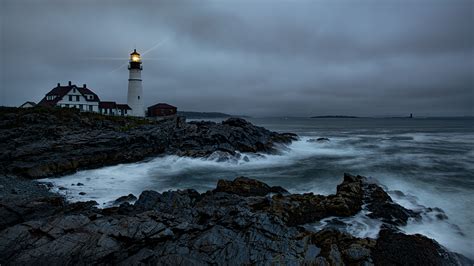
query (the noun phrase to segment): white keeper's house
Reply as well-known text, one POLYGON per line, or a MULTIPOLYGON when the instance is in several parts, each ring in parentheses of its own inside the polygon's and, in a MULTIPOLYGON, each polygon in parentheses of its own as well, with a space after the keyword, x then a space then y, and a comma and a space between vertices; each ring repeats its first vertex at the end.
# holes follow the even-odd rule
POLYGON ((41 106, 72 108, 76 108, 82 111, 95 112, 111 115, 129 115, 131 108, 126 104, 118 104, 109 101, 105 102, 101 102, 98 96, 92 91, 85 84, 81 87, 75 85, 70 82, 66 85, 61 85, 59 82, 56 87, 46 94, 44 98, 37 104, 41 106))

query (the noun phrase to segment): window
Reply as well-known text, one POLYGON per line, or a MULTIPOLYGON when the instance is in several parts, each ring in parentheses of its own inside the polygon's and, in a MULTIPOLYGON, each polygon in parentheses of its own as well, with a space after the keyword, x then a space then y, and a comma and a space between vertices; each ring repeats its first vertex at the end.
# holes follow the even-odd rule
POLYGON ((127 110, 125 108, 124 113, 127 114, 127 110))
POLYGON ((79 108, 82 112, 83 108, 83 105, 81 104, 80 103, 79 108))
POLYGON ((91 105, 89 105, 89 111, 93 112, 91 111, 93 111, 93 106, 91 105))
POLYGON ((104 109, 104 114, 107 114, 107 109, 104 109))
POLYGON ((69 95, 69 101, 72 101, 72 95, 69 95))
POLYGON ((138 100, 140 100, 140 96, 138 96, 138 100))
POLYGON ((69 108, 69 104, 65 104, 65 107, 69 108))
POLYGON ((76 89, 74 87, 73 92, 74 93, 76 93, 76 89))
POLYGON ((80 96, 78 94, 76 97, 76 101, 80 101, 80 96))

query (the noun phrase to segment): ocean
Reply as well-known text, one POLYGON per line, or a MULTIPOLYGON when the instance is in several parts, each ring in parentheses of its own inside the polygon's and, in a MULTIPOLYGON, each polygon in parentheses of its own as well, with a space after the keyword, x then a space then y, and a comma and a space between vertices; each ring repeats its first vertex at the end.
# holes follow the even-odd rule
MULTIPOLYGON (((397 203, 408 208, 437 207, 443 209, 449 219, 441 220, 425 215, 421 222, 411 221, 400 229, 409 234, 420 233, 432 238, 452 250, 474 259, 474 170, 474 118, 417 118, 411 119, 393 118, 254 118, 248 120, 255 124, 277 132, 294 132, 301 138, 287 147, 281 147, 280 155, 265 155, 243 154, 240 159, 223 162, 211 160, 171 156, 153 158, 137 163, 125 164, 98 169, 81 171, 67 177, 42 179, 68 189, 59 191, 72 201, 96 200, 101 206, 107 206, 117 197, 131 193, 137 196, 144 190, 168 191, 178 189, 193 188, 201 192, 214 188, 218 179, 233 179, 239 175, 258 179, 269 184, 282 186, 293 193, 312 192, 325 195, 335 193, 337 184, 342 183, 343 173, 367 176, 378 181, 397 203), (328 142, 313 142, 308 140, 322 137, 329 138, 328 142), (86 192, 81 197, 78 192, 86 192)), ((343 219, 346 231, 360 237, 376 237, 381 223, 362 214, 343 219)), ((310 226, 316 229, 326 226, 326 220, 310 226)))

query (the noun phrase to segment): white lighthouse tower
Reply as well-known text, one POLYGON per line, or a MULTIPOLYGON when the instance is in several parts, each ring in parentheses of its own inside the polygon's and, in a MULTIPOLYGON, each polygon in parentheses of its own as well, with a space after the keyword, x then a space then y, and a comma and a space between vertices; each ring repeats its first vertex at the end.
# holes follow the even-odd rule
POLYGON ((141 75, 142 65, 140 54, 135 49, 130 55, 130 59, 128 68, 129 70, 129 76, 127 104, 132 110, 132 116, 144 117, 145 115, 143 100, 143 91, 141 75))

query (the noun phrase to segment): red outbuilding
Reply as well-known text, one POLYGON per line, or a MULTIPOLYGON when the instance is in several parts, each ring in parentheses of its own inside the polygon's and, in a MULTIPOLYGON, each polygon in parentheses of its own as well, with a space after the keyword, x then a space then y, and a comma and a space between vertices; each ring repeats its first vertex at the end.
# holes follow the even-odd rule
POLYGON ((177 107, 164 103, 159 103, 152 106, 148 107, 148 116, 151 117, 157 117, 168 116, 172 116, 177 114, 177 107))

